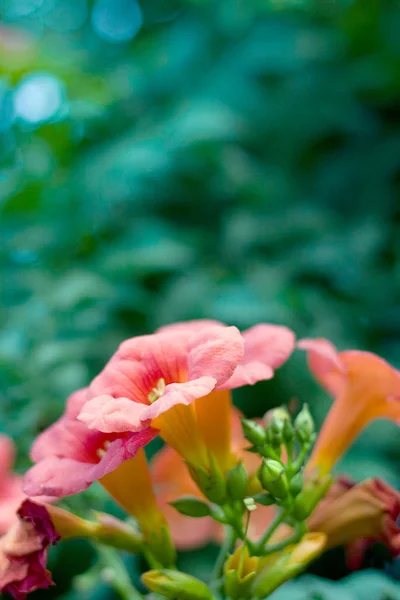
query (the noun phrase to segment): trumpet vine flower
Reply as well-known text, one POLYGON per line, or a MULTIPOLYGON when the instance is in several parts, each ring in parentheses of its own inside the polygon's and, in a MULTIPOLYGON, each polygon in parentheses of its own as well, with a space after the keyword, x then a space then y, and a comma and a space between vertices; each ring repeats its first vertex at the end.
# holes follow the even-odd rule
POLYGON ((379 418, 386 418, 400 423, 400 372, 377 355, 367 352, 354 350, 338 352, 329 341, 322 339, 303 339, 298 343, 298 347, 307 351, 309 367, 315 378, 335 399, 322 427, 313 452, 307 467, 308 471, 315 470, 321 475, 327 474, 364 428, 373 420, 379 418))
POLYGON ((195 321, 167 326, 152 335, 133 338, 124 342, 89 388, 89 399, 82 407, 78 419, 92 429, 110 434, 141 431, 151 425, 158 430, 165 441, 194 466, 209 470, 211 459, 223 473, 234 464, 230 448, 230 425, 229 420, 231 401, 229 390, 247 384, 272 377, 275 369, 287 359, 294 347, 294 334, 286 328, 273 325, 260 324, 241 334, 236 327, 229 327, 214 321, 195 321))

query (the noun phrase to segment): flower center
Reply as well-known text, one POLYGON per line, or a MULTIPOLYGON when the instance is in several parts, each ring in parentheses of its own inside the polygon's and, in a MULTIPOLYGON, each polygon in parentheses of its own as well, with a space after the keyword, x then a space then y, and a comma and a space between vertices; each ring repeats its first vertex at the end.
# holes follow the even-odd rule
POLYGON ((164 392, 166 386, 164 378, 160 378, 157 383, 155 387, 153 387, 151 391, 148 395, 148 399, 151 404, 158 400, 164 392))
POLYGON ((99 458, 102 459, 109 447, 111 442, 107 440, 106 440, 103 445, 103 447, 97 449, 96 453, 99 458))

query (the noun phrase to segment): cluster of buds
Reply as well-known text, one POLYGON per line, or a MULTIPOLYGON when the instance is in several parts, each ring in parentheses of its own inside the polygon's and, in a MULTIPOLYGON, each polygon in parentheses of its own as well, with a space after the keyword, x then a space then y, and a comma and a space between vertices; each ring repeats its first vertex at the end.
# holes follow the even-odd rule
POLYGON ((303 470, 306 457, 315 440, 315 426, 307 405, 305 405, 295 419, 293 423, 289 413, 285 408, 279 408, 271 411, 264 416, 264 426, 251 420, 243 420, 242 424, 245 437, 254 445, 249 449, 262 457, 262 463, 257 474, 264 492, 255 496, 255 501, 265 505, 275 504, 283 508, 295 518, 302 520, 307 516, 303 511, 297 509, 302 508, 302 494, 304 486, 303 470))

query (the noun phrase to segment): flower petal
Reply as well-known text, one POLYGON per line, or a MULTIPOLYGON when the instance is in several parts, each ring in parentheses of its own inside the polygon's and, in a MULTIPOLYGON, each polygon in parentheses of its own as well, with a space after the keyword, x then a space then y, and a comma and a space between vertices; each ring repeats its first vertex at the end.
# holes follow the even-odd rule
POLYGON ((117 433, 130 431, 133 432, 138 431, 148 426, 148 418, 146 414, 147 406, 141 403, 136 402, 126 398, 114 398, 109 395, 102 395, 89 400, 83 407, 77 418, 88 427, 106 433, 117 433))
POLYGON ((138 449, 150 442, 158 434, 154 429, 148 428, 140 432, 125 436, 112 441, 98 462, 81 462, 75 459, 51 456, 42 460, 32 467, 25 475, 23 489, 28 496, 36 497, 44 494, 49 496, 62 497, 74 494, 83 491, 95 481, 114 470, 124 461, 135 456, 138 449))
POLYGON ((163 394, 160 399, 147 408, 146 413, 147 418, 155 419, 177 405, 188 405, 198 398, 205 396, 211 392, 215 386, 215 378, 205 376, 184 383, 167 385, 163 394))
POLYGON ((271 379, 274 374, 274 369, 278 368, 282 363, 286 361, 294 349, 295 341, 295 335, 291 330, 283 326, 267 324, 259 324, 249 329, 243 333, 244 344, 244 355, 231 378, 220 387, 231 389, 263 380, 271 379))
POLYGON ((190 337, 189 346, 188 363, 189 379, 196 379, 205 376, 213 377, 216 381, 216 385, 220 385, 226 382, 230 378, 243 356, 244 350, 244 342, 239 330, 235 327, 209 327, 190 337))
POLYGON ((152 388, 157 386, 158 380, 163 379, 167 384, 187 380, 187 352, 188 336, 183 333, 157 333, 152 335, 139 336, 127 340, 122 343, 115 354, 99 375, 95 378, 90 386, 90 393, 92 397, 103 395, 109 395, 115 398, 126 397, 138 402, 147 404, 149 394, 152 388))
POLYGON ((34 462, 38 462, 51 456, 55 456, 61 458, 70 458, 82 462, 86 461, 90 463, 96 462, 97 450, 102 447, 107 438, 104 434, 97 431, 89 431, 86 425, 77 420, 63 417, 38 436, 33 445, 31 451, 31 457, 34 462))
POLYGON ((165 333, 163 332, 171 333, 175 333, 182 332, 190 334, 199 332, 203 330, 207 327, 228 327, 223 323, 215 320, 207 319, 199 319, 183 322, 174 323, 163 326, 157 330, 157 333, 165 333))
POLYGON ((338 395, 342 391, 346 384, 346 367, 341 358, 343 353, 339 354, 333 344, 325 339, 314 339, 304 338, 297 343, 299 349, 308 351, 308 361, 309 367, 315 378, 327 391, 333 395, 338 395))

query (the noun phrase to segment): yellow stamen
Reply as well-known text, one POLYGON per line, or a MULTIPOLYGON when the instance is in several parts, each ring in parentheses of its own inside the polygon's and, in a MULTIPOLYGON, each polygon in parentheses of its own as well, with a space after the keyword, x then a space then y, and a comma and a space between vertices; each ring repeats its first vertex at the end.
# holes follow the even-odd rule
POLYGON ((156 387, 153 387, 151 392, 148 395, 148 399, 150 403, 153 403, 161 397, 165 390, 166 384, 164 378, 160 378, 157 383, 156 387))

